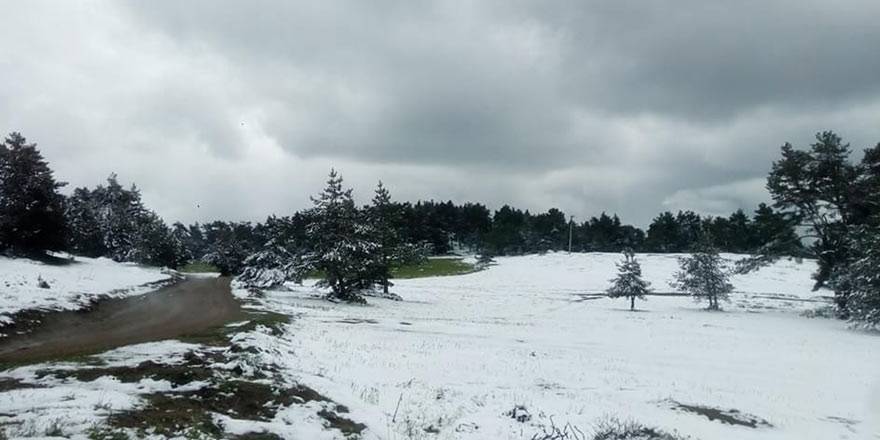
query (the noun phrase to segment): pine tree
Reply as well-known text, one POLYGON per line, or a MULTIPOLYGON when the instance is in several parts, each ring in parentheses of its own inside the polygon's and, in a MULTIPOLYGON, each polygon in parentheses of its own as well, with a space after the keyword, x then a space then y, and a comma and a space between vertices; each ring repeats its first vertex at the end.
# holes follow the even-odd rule
POLYGON ((611 280, 612 286, 606 291, 609 297, 614 298, 625 297, 630 299, 631 306, 631 310, 635 310, 634 304, 636 298, 644 300, 646 295, 650 292, 649 287, 650 283, 642 279, 642 274, 640 265, 636 259, 634 253, 628 250, 624 252, 624 260, 618 263, 617 262, 618 276, 611 280))
POLYGON ((373 230, 375 241, 378 245, 378 261, 375 267, 377 280, 383 288, 383 292, 388 294, 390 285, 391 267, 397 252, 397 248, 401 242, 395 223, 399 221, 388 190, 380 180, 378 184, 368 213, 373 230))
POLYGON ((63 250, 66 243, 66 225, 64 217, 64 200, 57 190, 66 184, 55 181, 52 171, 34 144, 28 144, 25 138, 19 133, 13 131, 0 146, 0 250, 10 250, 15 253, 36 254, 47 250, 52 251, 63 250))
POLYGON ((246 236, 249 231, 249 224, 239 224, 216 221, 204 225, 204 248, 206 252, 200 259, 204 262, 217 267, 221 274, 225 276, 240 274, 244 267, 244 261, 253 251, 253 247, 248 241, 246 236))
POLYGON ((159 216, 145 207, 136 186, 126 189, 120 185, 114 173, 107 180, 107 186, 99 186, 93 190, 78 187, 68 199, 66 214, 70 227, 69 241, 72 252, 91 257, 106 256, 118 261, 126 261, 175 268, 187 262, 190 258, 183 242, 164 222, 159 216))
POLYGON ((144 264, 176 268, 186 263, 186 251, 181 241, 176 237, 159 216, 149 210, 137 218, 135 238, 129 253, 130 260, 144 264))
POLYGON ((722 259, 715 248, 704 244, 691 256, 679 258, 680 271, 675 274, 674 286, 691 295, 698 301, 707 300, 709 303, 708 310, 720 310, 719 300, 729 301, 729 294, 733 289, 733 285, 729 281, 729 276, 724 269, 722 259))
POLYGON ((107 250, 104 245, 103 234, 99 217, 98 202, 93 192, 85 188, 77 188, 67 200, 65 214, 68 225, 68 246, 71 253, 88 257, 99 257, 107 254, 107 250))
POLYGON ((300 270, 313 269, 321 273, 323 277, 316 285, 331 289, 330 297, 344 301, 363 302, 361 292, 372 287, 374 283, 379 254, 379 244, 371 240, 372 228, 355 205, 352 195, 352 190, 343 188, 343 179, 332 169, 326 187, 317 197, 312 198, 314 206, 311 213, 312 222, 308 225, 308 232, 314 238, 313 253, 302 256, 304 263, 300 270))
POLYGON ((398 205, 391 200, 390 192, 380 181, 376 188, 372 204, 366 211, 369 221, 371 240, 378 245, 374 268, 376 282, 381 285, 385 294, 389 294, 389 286, 394 285, 390 281, 392 267, 416 263, 425 259, 425 247, 415 244, 405 243, 400 231, 402 218, 398 205))
POLYGON ((870 226, 861 226, 854 229, 850 236, 849 246, 852 258, 847 265, 840 265, 829 282, 836 291, 845 292, 848 299, 846 306, 848 318, 857 325, 872 328, 880 328, 880 270, 880 233, 877 229, 870 226))
POLYGON ((300 262, 286 247, 279 244, 274 240, 270 240, 263 249, 250 255, 244 260, 241 274, 236 277, 236 281, 248 288, 259 289, 270 289, 283 286, 285 282, 290 281, 301 282, 299 266, 300 262))
POLYGON ((135 247, 138 240, 139 228, 143 226, 142 218, 146 215, 147 210, 142 204, 139 190, 134 184, 127 190, 119 184, 116 174, 112 174, 108 177, 106 186, 98 186, 93 192, 96 204, 97 215, 103 236, 102 241, 107 250, 106 255, 115 261, 136 261, 135 257, 136 251, 135 247))
MULTIPOLYGON (((857 170, 849 161, 851 150, 849 144, 843 143, 841 138, 831 131, 816 134, 816 141, 808 151, 798 150, 786 142, 781 149, 782 159, 773 163, 767 182, 767 187, 777 208, 781 210, 792 223, 809 229, 807 236, 812 242, 809 250, 818 261, 819 268, 815 276, 817 288, 823 286, 839 264, 847 260, 846 236, 852 214, 850 207, 850 195, 853 181, 857 180, 857 170)), ((846 296, 836 295, 837 304, 845 311, 846 296)))

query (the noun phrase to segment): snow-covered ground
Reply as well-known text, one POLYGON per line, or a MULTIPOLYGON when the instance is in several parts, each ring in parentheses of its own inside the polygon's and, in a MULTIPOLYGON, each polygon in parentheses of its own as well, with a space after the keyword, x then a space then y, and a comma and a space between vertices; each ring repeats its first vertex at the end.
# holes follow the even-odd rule
MULTIPOLYGON (((628 312, 628 302, 590 295, 603 291, 614 274, 618 254, 555 254, 497 259, 498 264, 484 271, 463 276, 400 280, 394 289, 405 301, 371 299, 368 306, 333 304, 317 299, 313 287, 291 286, 291 291, 270 292, 263 301, 264 307, 296 316, 283 337, 286 349, 277 351, 275 360, 289 375, 351 408, 351 418, 369 425, 368 439, 529 439, 552 419, 556 425, 573 424, 588 432, 602 417, 617 416, 703 439, 880 439, 880 336, 852 330, 839 320, 801 317, 801 311, 826 305, 823 291, 811 292, 813 262, 783 261, 755 273, 733 278, 736 291, 724 312, 708 312, 687 297, 653 296, 637 304, 639 312, 628 312), (676 403, 735 411, 766 421, 770 426, 747 427, 727 424, 675 408, 676 403), (505 414, 519 404, 525 407, 532 419, 521 424, 505 414)), ((675 255, 638 255, 645 275, 657 292, 672 292, 669 282, 678 266, 675 255)))
POLYGON ((27 259, 0 257, 0 325, 10 323, 12 315, 18 312, 31 309, 54 310, 73 310, 81 308, 92 300, 102 296, 117 297, 141 294, 156 288, 147 284, 170 279, 172 274, 157 268, 125 263, 117 263, 105 258, 96 259, 81 257, 76 257, 73 263, 66 265, 50 265, 27 259), (48 283, 48 288, 40 287, 40 279, 48 283))
MULTIPOLYGON (((342 416, 368 425, 363 439, 528 439, 551 423, 560 426, 570 423, 588 434, 596 423, 611 415, 701 439, 880 439, 880 335, 847 329, 846 322, 802 316, 802 311, 826 306, 827 291, 811 292, 814 263, 786 261, 732 280, 737 290, 723 312, 707 312, 687 296, 653 296, 637 304, 638 312, 628 312, 628 301, 598 296, 614 275, 618 254, 557 254, 503 258, 487 270, 462 276, 400 280, 393 289, 404 301, 370 298, 368 306, 336 304, 315 297, 322 293, 306 285, 245 300, 249 306, 293 315, 293 322, 276 327, 228 325, 233 331, 231 347, 209 347, 171 341, 125 347, 96 356, 97 368, 136 366, 147 360, 165 365, 190 365, 187 353, 223 354, 201 366, 217 373, 212 379, 175 384, 160 378, 138 378, 127 381, 109 375, 80 380, 44 370, 89 370, 82 360, 19 367, 0 373, 0 385, 14 381, 0 396, 0 422, 11 436, 54 434, 85 439, 111 415, 144 407, 152 393, 178 393, 218 385, 223 377, 248 378, 284 388, 302 384, 335 401, 309 401, 280 408, 270 419, 257 421, 214 414, 214 419, 228 434, 267 431, 285 438, 345 439, 320 414, 340 403, 349 408, 342 416), (725 424, 685 410, 677 404, 720 410, 736 419, 756 422, 756 427, 725 424), (507 414, 518 405, 517 416, 527 414, 520 423, 507 414), (270 371, 272 379, 259 379, 270 371)), ((674 292, 668 284, 678 266, 675 255, 638 255, 645 275, 658 293, 674 292)), ((97 261, 122 271, 132 267, 97 261)))
MULTIPOLYGON (((135 407, 141 403, 140 396, 150 393, 198 388, 202 384, 195 383, 175 388, 166 380, 143 379, 137 382, 125 383, 111 376, 104 376, 89 382, 83 382, 70 378, 57 378, 50 375, 44 376, 41 371, 49 368, 60 371, 82 369, 82 364, 62 362, 21 367, 2 373, 0 380, 14 380, 28 384, 28 386, 0 393, 0 425, 6 426, 6 435, 13 437, 39 437, 43 434, 52 434, 54 430, 57 437, 68 437, 72 433, 79 433, 78 438, 84 438, 87 431, 96 426, 110 414, 135 407)), ((183 354, 198 347, 174 341, 134 345, 107 352, 95 358, 104 367, 134 366, 146 360, 168 364, 181 363, 183 354)))

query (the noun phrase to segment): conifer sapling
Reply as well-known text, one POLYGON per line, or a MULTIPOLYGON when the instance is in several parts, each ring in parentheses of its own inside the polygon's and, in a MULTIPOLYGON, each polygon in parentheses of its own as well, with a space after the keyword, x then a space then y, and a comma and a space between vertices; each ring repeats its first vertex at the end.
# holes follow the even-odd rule
POLYGON ((650 292, 650 283, 642 279, 641 267, 632 251, 628 250, 624 252, 624 258, 622 262, 617 263, 618 273, 617 277, 611 280, 612 284, 606 291, 609 297, 614 298, 625 297, 630 299, 631 306, 631 310, 635 310, 634 304, 636 298, 644 300, 644 296, 650 292))

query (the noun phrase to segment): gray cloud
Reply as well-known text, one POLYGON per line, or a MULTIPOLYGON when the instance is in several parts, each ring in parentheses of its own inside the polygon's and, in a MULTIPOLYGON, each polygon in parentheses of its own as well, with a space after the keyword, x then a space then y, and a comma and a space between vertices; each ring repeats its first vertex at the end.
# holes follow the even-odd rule
POLYGON ((380 177, 402 198, 446 198, 515 204, 538 211, 555 205, 581 217, 608 210, 642 225, 661 209, 696 209, 711 213, 750 206, 767 198, 759 182, 784 141, 807 144, 815 131, 833 128, 860 149, 880 141, 875 119, 880 109, 880 29, 873 21, 880 11, 878 2, 851 0, 833 3, 795 0, 728 2, 683 1, 628 2, 442 2, 429 5, 406 2, 221 2, 207 1, 56 4, 33 2, 3 8, 9 23, 0 29, 0 117, 40 144, 60 176, 77 185, 92 185, 113 170, 138 182, 148 200, 166 216, 187 221, 215 217, 255 219, 304 207, 330 165, 340 167, 363 196, 380 177))

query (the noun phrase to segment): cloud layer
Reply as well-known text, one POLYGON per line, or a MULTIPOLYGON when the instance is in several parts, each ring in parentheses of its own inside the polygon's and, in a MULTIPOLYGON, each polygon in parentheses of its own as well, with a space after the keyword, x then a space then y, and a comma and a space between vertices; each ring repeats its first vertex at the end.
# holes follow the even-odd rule
POLYGON ((642 226, 662 209, 693 209, 717 215, 767 199, 760 182, 783 141, 806 145, 817 130, 834 129, 860 149, 880 141, 877 122, 880 111, 880 28, 875 23, 880 7, 876 1, 753 1, 557 2, 344 2, 315 2, 33 2, 4 4, 0 41, 0 112, 6 131, 19 130, 39 144, 60 177, 76 185, 93 185, 112 171, 142 187, 147 202, 170 220, 256 219, 304 208, 331 166, 338 167, 364 203, 377 179, 385 181, 398 199, 444 199, 482 201, 494 207, 509 203, 539 211, 556 206, 581 218, 607 210, 642 226))

